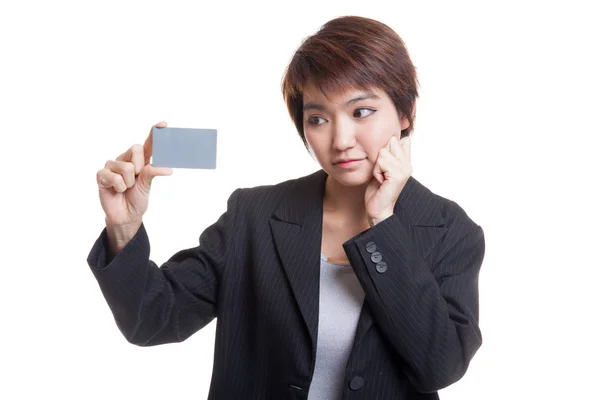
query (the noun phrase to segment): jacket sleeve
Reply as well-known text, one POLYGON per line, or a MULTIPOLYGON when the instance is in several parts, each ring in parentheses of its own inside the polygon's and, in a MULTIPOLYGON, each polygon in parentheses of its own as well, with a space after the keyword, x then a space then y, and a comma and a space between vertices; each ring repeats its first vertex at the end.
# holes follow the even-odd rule
POLYGON ((467 370, 470 360, 483 342, 478 324, 478 275, 484 257, 485 247, 484 233, 480 226, 471 223, 469 229, 464 229, 447 236, 439 252, 435 252, 437 259, 426 262, 420 256, 411 238, 410 223, 402 209, 397 213, 344 243, 344 248, 358 278, 362 285, 376 323, 406 364, 406 372, 413 385, 421 392, 435 392, 459 380, 467 370), (374 245, 382 260, 376 263, 378 257, 372 257, 374 245))
POLYGON ((132 240, 112 260, 108 259, 107 237, 104 229, 90 251, 87 262, 115 319, 117 326, 128 341, 139 346, 149 346, 183 341, 213 320, 216 316, 219 278, 228 258, 234 254, 233 241, 238 189, 229 197, 226 212, 200 235, 199 246, 179 251, 159 267, 149 258, 150 252, 149 240, 143 224, 132 240))

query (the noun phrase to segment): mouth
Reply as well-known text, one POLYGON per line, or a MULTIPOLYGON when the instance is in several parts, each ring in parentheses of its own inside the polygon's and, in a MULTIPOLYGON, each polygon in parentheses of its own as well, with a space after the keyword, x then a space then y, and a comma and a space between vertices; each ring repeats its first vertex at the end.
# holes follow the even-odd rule
POLYGON ((353 158, 349 159, 346 159, 338 160, 333 163, 333 165, 343 168, 349 168, 353 167, 357 165, 362 161, 366 159, 363 158, 353 158))

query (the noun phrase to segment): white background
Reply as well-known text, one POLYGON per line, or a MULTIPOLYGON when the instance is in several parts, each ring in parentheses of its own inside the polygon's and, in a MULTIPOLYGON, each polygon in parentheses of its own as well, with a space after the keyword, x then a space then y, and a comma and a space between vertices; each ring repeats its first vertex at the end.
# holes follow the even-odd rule
POLYGON ((443 399, 600 399, 597 381, 599 372, 598 249, 598 171, 600 68, 598 14, 590 2, 514 1, 323 1, 249 2, 5 1, 0 7, 0 159, 2 175, 0 217, 1 399, 126 399, 203 398, 207 396, 212 367, 214 322, 183 343, 141 349, 126 342, 119 332, 85 260, 104 223, 95 181, 96 170, 135 143, 142 143, 152 124, 164 119, 174 127, 217 128, 220 134, 217 171, 176 170, 172 177, 155 179, 146 223, 152 243, 152 258, 160 263, 180 248, 197 245, 198 235, 224 211, 227 198, 235 188, 274 183, 310 173, 319 168, 304 149, 285 108, 279 87, 286 64, 301 41, 332 17, 352 14, 375 18, 391 26, 403 37, 418 71, 421 87, 413 145, 414 176, 434 192, 458 202, 486 232, 486 255, 480 278, 481 326, 484 342, 464 379, 440 393, 443 399))

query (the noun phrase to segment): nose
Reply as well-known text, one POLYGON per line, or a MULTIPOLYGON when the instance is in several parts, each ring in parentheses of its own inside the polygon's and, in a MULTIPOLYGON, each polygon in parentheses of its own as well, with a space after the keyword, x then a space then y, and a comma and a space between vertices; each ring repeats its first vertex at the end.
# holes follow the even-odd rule
POLYGON ((332 145, 335 150, 342 152, 349 148, 356 146, 356 135, 355 128, 351 122, 347 122, 342 120, 336 120, 332 125, 333 132, 332 133, 332 145))

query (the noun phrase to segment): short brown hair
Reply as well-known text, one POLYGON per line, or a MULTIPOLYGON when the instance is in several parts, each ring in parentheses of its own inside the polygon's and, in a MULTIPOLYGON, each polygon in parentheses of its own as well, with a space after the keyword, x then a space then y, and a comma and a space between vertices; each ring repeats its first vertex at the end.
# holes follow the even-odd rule
POLYGON ((393 101, 400 116, 406 116, 410 125, 400 133, 402 137, 408 136, 413 130, 415 117, 415 103, 418 96, 418 83, 416 71, 403 41, 397 33, 388 26, 376 20, 354 16, 346 16, 333 19, 322 26, 318 32, 304 40, 293 56, 286 70, 282 83, 282 92, 289 112, 299 134, 308 149, 308 145, 303 130, 303 93, 305 86, 313 84, 324 93, 329 90, 342 90, 354 87, 364 88, 375 87, 385 91, 393 101))

